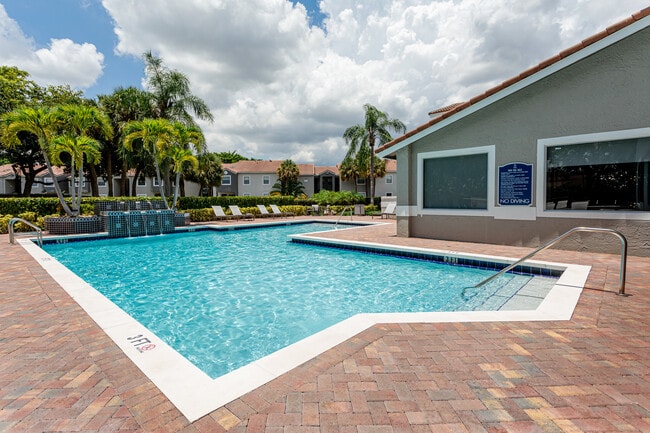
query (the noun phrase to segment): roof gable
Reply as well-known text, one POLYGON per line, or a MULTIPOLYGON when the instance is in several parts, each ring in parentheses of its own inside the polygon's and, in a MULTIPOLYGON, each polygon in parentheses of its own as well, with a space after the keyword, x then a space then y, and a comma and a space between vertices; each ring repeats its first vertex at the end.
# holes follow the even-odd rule
POLYGON ((619 22, 546 60, 534 66, 463 103, 455 104, 433 111, 429 114, 438 115, 426 123, 380 147, 375 151, 379 156, 384 158, 409 145, 419 139, 434 132, 524 88, 601 50, 645 28, 650 26, 650 6, 619 22))

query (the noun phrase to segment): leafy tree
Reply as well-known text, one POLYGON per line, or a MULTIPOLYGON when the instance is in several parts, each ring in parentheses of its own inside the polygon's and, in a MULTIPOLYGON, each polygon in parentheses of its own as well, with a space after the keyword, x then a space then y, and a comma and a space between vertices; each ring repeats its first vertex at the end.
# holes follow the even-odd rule
POLYGON ((374 197, 375 191, 375 158, 369 157, 375 154, 374 149, 376 144, 382 145, 392 140, 389 129, 393 130, 397 133, 404 133, 406 129, 405 125, 397 119, 393 119, 389 118, 388 114, 379 110, 375 107, 369 104, 364 104, 365 118, 364 124, 352 126, 346 129, 343 136, 349 148, 346 159, 355 159, 358 152, 367 152, 369 161, 370 197, 374 197))
POLYGON ((198 160, 192 153, 190 146, 198 153, 205 151, 205 139, 200 129, 195 126, 186 126, 180 122, 176 122, 172 125, 176 131, 176 140, 168 151, 168 155, 172 162, 173 170, 176 176, 174 188, 174 194, 172 207, 175 211, 178 197, 179 188, 181 179, 181 175, 187 165, 189 165, 194 169, 198 169, 198 160))
POLYGON ((292 196, 296 197, 304 194, 304 187, 299 180, 299 176, 300 174, 298 166, 291 160, 284 160, 277 170, 278 180, 273 186, 274 190, 279 191, 282 196, 292 196))
MULTIPOLYGON (((145 64, 146 84, 151 96, 151 104, 154 118, 161 118, 181 122, 187 125, 196 125, 190 113, 193 112, 199 119, 213 121, 213 116, 207 104, 191 92, 189 78, 181 72, 169 69, 163 65, 163 60, 159 57, 154 56, 151 51, 144 53, 143 57, 145 64)), ((170 166, 165 161, 163 165, 165 183, 164 188, 169 191, 170 166)))
POLYGON ((198 169, 199 163, 197 158, 192 154, 191 150, 173 146, 168 152, 169 155, 173 163, 173 169, 176 175, 173 200, 172 209, 176 210, 179 188, 180 178, 185 166, 190 165, 192 169, 198 169))
MULTIPOLYGON (((10 112, 16 109, 25 107, 38 108, 44 106, 52 107, 61 104, 73 103, 78 104, 84 103, 81 92, 72 90, 69 86, 57 86, 41 87, 31 80, 27 72, 12 66, 0 66, 0 114, 10 112)), ((0 158, 14 165, 25 180, 23 187, 22 195, 29 196, 38 174, 47 169, 47 167, 37 135, 27 131, 22 131, 17 133, 16 137, 9 139, 10 143, 2 143, 0 154, 0 158)))
POLYGON ((102 151, 103 168, 108 184, 108 196, 114 196, 113 183, 113 177, 117 171, 122 172, 120 194, 128 196, 128 178, 126 174, 130 168, 136 168, 137 157, 131 158, 121 152, 124 126, 129 122, 153 116, 150 102, 151 96, 148 92, 132 87, 123 88, 118 86, 111 95, 98 95, 98 107, 109 117, 114 133, 112 139, 106 143, 102 151))
POLYGON ((216 154, 223 164, 224 163, 228 164, 232 163, 235 163, 242 160, 249 160, 249 158, 247 158, 239 154, 235 151, 230 151, 226 152, 221 152, 216 154))
POLYGON ((156 173, 156 177, 161 188, 161 196, 168 210, 169 206, 166 200, 160 170, 160 163, 165 157, 167 152, 177 139, 177 133, 172 123, 165 119, 145 119, 131 122, 125 124, 123 145, 126 150, 133 151, 134 145, 139 142, 145 151, 150 153, 153 157, 156 173))
POLYGON ((100 150, 101 145, 97 140, 83 135, 65 134, 55 137, 52 141, 52 146, 50 151, 52 155, 52 162, 57 165, 64 165, 60 155, 64 153, 70 155, 70 164, 73 183, 70 191, 72 204, 71 205, 75 216, 79 213, 81 206, 81 201, 83 186, 83 169, 84 155, 88 162, 92 164, 100 158, 101 154, 100 150))
POLYGON ((14 66, 0 66, 0 114, 9 112, 21 106, 27 105, 38 93, 39 86, 34 82, 28 79, 29 75, 26 71, 21 70, 14 66))
POLYGON ((80 210, 83 181, 83 164, 85 155, 89 165, 97 162, 101 157, 101 151, 102 145, 98 139, 111 139, 113 131, 108 118, 102 111, 95 107, 87 105, 64 105, 56 108, 55 113, 62 133, 54 139, 52 148, 53 162, 58 165, 62 164, 60 157, 61 153, 67 153, 71 159, 71 174, 74 181, 76 175, 78 179, 78 189, 75 195, 74 182, 71 190, 73 214, 77 215, 80 210), (75 166, 78 170, 78 174, 75 174, 75 166))
POLYGON ((61 189, 53 170, 48 153, 59 122, 56 114, 53 109, 45 107, 39 108, 19 108, 2 116, 1 120, 3 128, 3 145, 11 147, 20 144, 20 135, 24 133, 32 133, 37 139, 41 154, 53 183, 56 194, 63 209, 69 217, 74 215, 74 213, 65 200, 61 189))
POLYGON ((152 104, 155 117, 184 122, 189 125, 193 125, 194 121, 188 111, 192 111, 199 119, 213 121, 213 116, 207 104, 200 98, 192 94, 188 77, 180 71, 170 70, 163 65, 163 60, 153 55, 150 50, 143 55, 145 63, 146 81, 148 89, 152 96, 152 104))
POLYGON ((217 153, 207 152, 199 154, 197 158, 199 163, 198 168, 188 173, 188 178, 196 182, 200 185, 200 193, 202 196, 204 191, 212 191, 212 187, 220 187, 223 174, 223 172, 221 161, 217 153))

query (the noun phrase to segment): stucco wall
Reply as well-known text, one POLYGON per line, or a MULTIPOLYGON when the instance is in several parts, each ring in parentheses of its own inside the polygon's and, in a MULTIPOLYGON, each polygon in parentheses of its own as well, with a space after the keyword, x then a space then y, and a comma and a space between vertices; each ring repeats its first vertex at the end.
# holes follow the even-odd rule
MULTIPOLYGON (((414 206, 417 201, 417 154, 425 152, 483 146, 495 146, 495 167, 512 162, 524 162, 534 165, 534 173, 537 178, 537 143, 539 139, 650 127, 650 30, 645 29, 574 64, 417 141, 397 153, 399 171, 410 175, 401 175, 398 187, 398 231, 398 235, 505 244, 535 246, 573 227, 582 225, 620 229, 629 239, 631 254, 650 256, 650 223, 647 212, 638 212, 639 218, 616 219, 598 218, 549 218, 540 215, 528 220, 508 219, 497 219, 494 215, 480 216, 415 215, 414 206)), ((586 234, 581 241, 567 241, 563 246, 570 248, 580 248, 595 236, 586 234)), ((533 188, 533 206, 543 206, 540 192, 533 188)), ((496 205, 498 188, 495 179, 494 196, 489 197, 496 205)), ((616 239, 610 239, 608 243, 616 245, 616 239)))

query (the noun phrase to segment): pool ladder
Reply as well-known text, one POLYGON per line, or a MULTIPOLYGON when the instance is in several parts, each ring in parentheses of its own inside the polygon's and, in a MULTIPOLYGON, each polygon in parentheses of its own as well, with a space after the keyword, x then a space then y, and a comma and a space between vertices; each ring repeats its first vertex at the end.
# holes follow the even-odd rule
POLYGON ((338 224, 343 216, 345 216, 346 209, 350 211, 350 221, 353 221, 353 214, 354 214, 352 206, 347 206, 345 207, 344 207, 339 216, 337 219, 335 226, 335 229, 338 229, 338 224))
POLYGON ((594 232, 609 233, 618 237, 621 241, 622 246, 619 279, 619 290, 617 294, 621 296, 625 296, 626 265, 627 255, 627 241, 624 235, 617 231, 612 229, 603 228, 581 227, 575 227, 534 250, 534 251, 510 265, 504 268, 497 273, 475 285, 474 288, 480 287, 514 268, 518 265, 532 257, 538 253, 550 247, 560 241, 577 232, 594 232))
POLYGON ((13 244, 15 243, 15 234, 14 225, 17 221, 34 229, 34 231, 28 232, 22 232, 25 234, 35 234, 37 238, 38 247, 42 247, 42 229, 30 222, 22 218, 14 217, 16 218, 11 218, 8 224, 9 240, 10 243, 13 244))

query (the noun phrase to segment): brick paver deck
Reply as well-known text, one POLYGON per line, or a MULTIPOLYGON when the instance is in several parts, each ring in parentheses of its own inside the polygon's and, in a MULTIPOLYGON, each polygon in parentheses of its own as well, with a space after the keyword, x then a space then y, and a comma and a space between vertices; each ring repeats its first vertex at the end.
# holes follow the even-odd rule
MULTIPOLYGON (((361 433, 422 432, 650 432, 650 259, 629 257, 627 297, 616 296, 619 258, 613 255, 546 250, 539 259, 594 265, 572 320, 560 322, 523 322, 378 325, 191 424, 21 247, 9 244, 6 235, 0 237, 0 431, 13 432, 288 432, 350 432, 361 433)), ((518 257, 530 250, 525 248, 398 238, 393 224, 381 227, 337 231, 334 236, 377 242, 518 257)))

